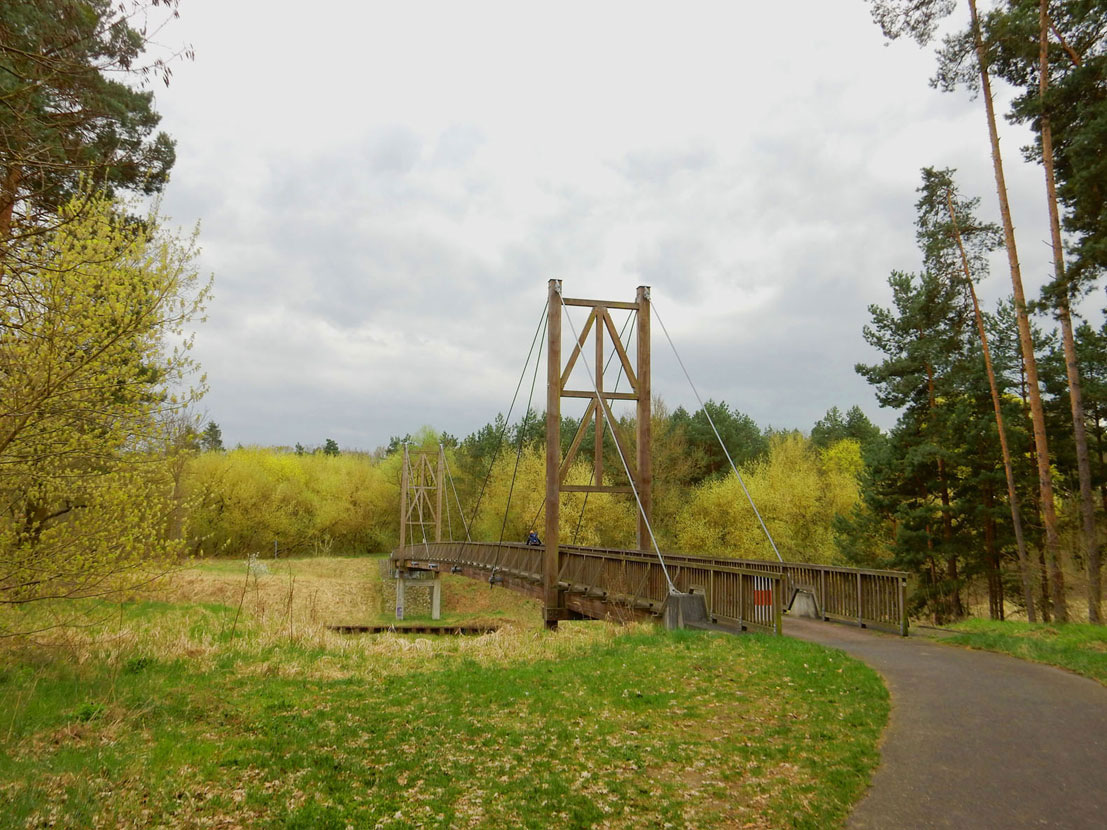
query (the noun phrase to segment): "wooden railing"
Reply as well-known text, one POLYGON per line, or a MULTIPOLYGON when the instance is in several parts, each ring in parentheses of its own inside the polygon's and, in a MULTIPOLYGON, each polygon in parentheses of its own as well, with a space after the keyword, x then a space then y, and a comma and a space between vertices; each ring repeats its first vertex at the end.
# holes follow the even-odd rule
MULTIPOLYGON (((663 555, 675 585, 680 591, 704 593, 711 616, 721 623, 768 630, 779 630, 771 618, 777 609, 790 604, 799 590, 813 595, 821 618, 894 631, 906 637, 908 630, 906 602, 907 573, 899 571, 854 568, 813 564, 669 554, 663 555), (752 577, 760 575, 769 579, 768 587, 757 587, 752 577), (770 606, 764 604, 766 589, 772 593, 770 606)), ((652 613, 661 613, 668 590, 656 556, 637 551, 567 546, 562 548, 561 587, 576 594, 604 598, 652 613)), ((450 542, 410 546, 393 554, 394 562, 430 559, 449 565, 461 565, 483 571, 505 574, 536 584, 541 582, 543 547, 512 544, 450 542)))
MULTIPOLYGON (((797 591, 810 593, 816 601, 818 610, 823 619, 854 623, 862 627, 870 627, 888 630, 907 636, 909 627, 906 603, 907 573, 900 571, 856 568, 804 563, 718 558, 710 558, 712 562, 733 564, 748 569, 782 573, 785 605, 790 605, 797 591)), ((682 557, 666 555, 666 561, 678 560, 682 557)))
MULTIPOLYGON (((782 574, 783 605, 788 606, 797 590, 813 594, 822 619, 853 623, 860 626, 890 630, 907 637, 909 627, 906 603, 907 572, 891 570, 867 569, 804 563, 710 557, 665 553, 664 558, 671 571, 680 567, 701 567, 705 564, 771 574, 782 574)), ((593 548, 579 549, 614 554, 625 553, 617 550, 593 548)), ((562 549, 571 551, 579 548, 568 547, 562 549)))
MULTIPOLYGON (((620 609, 652 615, 661 615, 670 591, 658 557, 647 552, 578 547, 562 547, 559 587, 568 593, 570 606, 587 616, 620 616, 620 609)), ((711 622, 742 629, 779 634, 784 597, 780 569, 747 569, 737 562, 665 556, 670 578, 678 591, 704 595, 711 622)), ((392 553, 393 567, 473 570, 533 585, 541 584, 543 547, 513 544, 445 542, 407 546, 392 553)))

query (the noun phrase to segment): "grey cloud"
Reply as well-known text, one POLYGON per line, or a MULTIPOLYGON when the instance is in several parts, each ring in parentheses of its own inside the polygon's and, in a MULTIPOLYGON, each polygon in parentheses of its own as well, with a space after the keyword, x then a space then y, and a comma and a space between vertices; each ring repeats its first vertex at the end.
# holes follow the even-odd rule
POLYGON ((675 149, 641 150, 629 153, 611 166, 633 183, 641 185, 656 185, 663 186, 670 183, 675 177, 685 173, 693 175, 718 164, 718 159, 714 151, 704 145, 675 149))
MULTIPOLYGON (((861 337, 869 303, 887 303, 886 277, 892 268, 917 268, 913 229, 917 168, 929 163, 966 167, 988 204, 987 171, 969 151, 946 158, 910 158, 898 179, 876 174, 869 162, 892 137, 845 127, 835 140, 857 143, 847 154, 824 134, 769 132, 745 151, 714 152, 707 143, 624 154, 607 166, 618 175, 612 188, 530 174, 544 201, 527 209, 513 203, 496 171, 481 161, 485 138, 478 128, 461 125, 424 137, 404 128, 373 131, 325 153, 271 160, 258 168, 262 181, 245 204, 201 174, 172 191, 176 206, 205 217, 205 264, 218 275, 211 323, 198 339, 198 352, 213 380, 207 406, 229 439, 288 444, 334 437, 343 445, 370 448, 427 423, 463 436, 506 409, 543 303, 547 277, 563 277, 569 293, 629 298, 638 282, 701 312, 706 324, 673 334, 704 396, 729 402, 765 426, 809 428, 830 407, 858 404, 886 427, 895 413, 880 413, 853 364, 874 359, 861 337), (621 271, 599 274, 617 238, 625 248, 621 271), (511 224, 508 235, 471 236, 481 222, 511 224), (753 313, 740 305, 746 295, 763 304, 753 313)), ((656 331, 654 388, 672 406, 696 402, 656 331)), ((1020 199, 1036 198, 1021 178, 1012 185, 1020 199)))

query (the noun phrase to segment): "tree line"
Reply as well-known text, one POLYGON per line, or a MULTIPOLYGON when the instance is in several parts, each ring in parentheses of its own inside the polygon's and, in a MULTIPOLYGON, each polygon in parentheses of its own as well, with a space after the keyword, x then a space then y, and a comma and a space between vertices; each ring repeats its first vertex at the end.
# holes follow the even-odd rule
MULTIPOLYGON (((872 307, 865 338, 886 356, 881 363, 857 368, 874 386, 882 404, 902 411, 888 443, 866 470, 864 508, 851 517, 845 531, 855 539, 889 537, 892 559, 921 573, 925 601, 939 619, 962 616, 961 590, 967 571, 987 574, 991 614, 1002 618, 1007 560, 1014 550, 1019 600, 1030 619, 1069 619, 1064 562, 1066 547, 1086 573, 1088 618, 1101 621, 1100 556, 1096 487, 1103 493, 1097 377, 1103 372, 1094 352, 1104 333, 1074 319, 1073 305, 1095 287, 1107 262, 1107 212, 1103 203, 1107 168, 1102 149, 1107 143, 1107 4, 1096 0, 1008 0, 982 12, 975 0, 966 0, 967 23, 942 37, 932 84, 946 91, 966 89, 982 102, 1000 217, 998 226, 980 221, 974 213, 980 200, 960 192, 951 169, 923 169, 916 223, 922 269, 891 274, 893 308, 872 307), (1025 295, 997 128, 994 87, 1001 80, 1016 92, 1007 118, 1030 126, 1036 141, 1023 152, 1042 167, 1053 274, 1037 300, 1025 295), (973 285, 987 275, 988 254, 1003 250, 1012 285, 1010 300, 989 314, 980 308, 973 285), (1079 545, 1065 545, 1062 535, 1077 515, 1079 545), (1035 590, 1032 548, 1038 552, 1040 590, 1035 590), (1050 326, 1046 332, 1035 328, 1035 313, 1050 326)), ((926 46, 960 3, 950 0, 870 0, 873 17, 889 39, 907 36, 926 46)))
MULTIPOLYGON (((193 555, 240 556, 277 549, 298 554, 386 552, 398 543, 402 452, 444 452, 448 469, 443 524, 447 538, 519 542, 544 526, 545 414, 532 411, 509 424, 502 414, 462 439, 427 428, 395 438, 373 453, 344 452, 340 457, 301 455, 287 448, 243 448, 199 453, 187 464, 182 485, 190 509, 186 536, 193 555)), ((784 556, 790 560, 844 563, 834 540, 834 517, 851 511, 858 503, 863 448, 884 436, 856 406, 844 415, 835 407, 815 426, 810 437, 798 431, 761 430, 749 417, 722 403, 708 402, 710 412, 784 556)), ((703 411, 670 410, 657 400, 653 417, 654 530, 663 548, 754 558, 774 557, 737 483, 703 411)), ((624 495, 567 493, 563 495, 562 536, 566 543, 626 548, 635 546, 636 504, 624 495)), ((609 433, 605 437, 605 483, 626 483, 609 433)), ((578 460, 568 473, 571 483, 588 484, 592 474, 590 461, 578 460)), ((563 417, 563 453, 576 432, 577 420, 563 417)), ((633 435, 633 415, 619 425, 624 434, 633 435)))

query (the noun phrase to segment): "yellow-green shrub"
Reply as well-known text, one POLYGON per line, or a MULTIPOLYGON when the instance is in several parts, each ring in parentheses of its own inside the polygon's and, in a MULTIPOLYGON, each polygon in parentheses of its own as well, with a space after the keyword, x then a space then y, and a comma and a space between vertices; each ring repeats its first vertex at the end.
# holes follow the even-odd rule
POLYGON ((377 462, 365 454, 323 455, 298 455, 273 449, 244 448, 225 453, 203 453, 191 461, 186 472, 186 485, 195 504, 189 522, 194 551, 207 555, 241 555, 272 550, 275 540, 280 550, 291 554, 376 552, 390 549, 398 539, 399 493, 399 465, 395 461, 377 462))
MULTIPOLYGON (((545 520, 543 505, 545 494, 545 454, 537 449, 524 449, 515 472, 516 456, 504 454, 497 461, 493 469, 472 528, 473 540, 500 540, 503 527, 503 540, 509 542, 523 542, 528 531, 535 528, 540 536, 544 534, 545 520), (513 491, 511 485, 513 472, 516 476, 513 491), (507 509, 509 491, 511 495, 510 509, 507 509)), ((562 543, 592 546, 633 547, 637 509, 632 496, 595 493, 589 495, 585 505, 585 493, 564 493, 561 498, 559 529, 562 543)), ((589 484, 590 468, 588 462, 581 461, 571 466, 567 479, 568 484, 589 484)))
MULTIPOLYGON (((786 560, 831 563, 839 561, 833 537, 833 520, 835 515, 848 513, 859 499, 858 476, 863 465, 858 442, 848 438, 820 451, 804 436, 794 433, 772 437, 768 457, 743 471, 743 479, 782 555, 786 560)), ((709 481, 697 487, 677 520, 677 547, 688 553, 745 558, 775 558, 737 479, 733 475, 709 481)))

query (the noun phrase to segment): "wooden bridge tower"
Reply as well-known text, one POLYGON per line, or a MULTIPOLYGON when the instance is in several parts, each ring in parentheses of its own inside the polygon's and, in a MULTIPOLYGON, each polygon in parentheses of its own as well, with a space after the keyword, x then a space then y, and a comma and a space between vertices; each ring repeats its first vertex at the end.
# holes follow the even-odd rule
POLYGON ((442 484, 445 474, 445 462, 444 453, 440 447, 438 452, 422 451, 410 453, 406 444, 403 448, 403 459, 401 493, 400 545, 442 541, 442 511, 444 494, 442 484))
POLYGON ((578 299, 563 297, 561 280, 551 280, 548 287, 548 356, 546 445, 545 550, 543 573, 543 588, 546 627, 554 627, 569 615, 563 590, 558 589, 562 562, 559 547, 560 494, 564 492, 620 492, 636 498, 638 509, 637 549, 648 550, 650 546, 651 487, 650 287, 638 286, 635 302, 578 299), (579 452, 587 426, 593 421, 596 429, 592 451, 593 477, 590 485, 565 484, 567 474, 579 452), (582 398, 590 401, 565 457, 561 458, 561 398, 582 398), (629 475, 631 485, 604 485, 603 441, 607 425, 629 475), (562 364, 562 308, 567 306, 591 309, 566 363, 562 364), (604 388, 605 336, 609 339, 630 385, 630 392, 618 392, 604 388), (614 400, 636 401, 636 440, 633 455, 628 439, 620 430, 609 403, 614 400), (612 319, 610 309, 636 311, 634 366, 612 319), (590 389, 566 388, 573 370, 592 334, 594 358, 585 358, 590 389))
MULTIPOLYGON (((444 493, 445 457, 441 445, 437 453, 424 451, 410 453, 405 443, 403 450, 401 499, 400 548, 442 541, 442 512, 444 493)), ((431 597, 431 616, 436 620, 440 618, 441 596, 441 580, 437 562, 433 562, 408 561, 405 568, 394 570, 393 575, 396 581, 396 618, 401 621, 404 617, 406 589, 414 586, 430 588, 431 597)))

